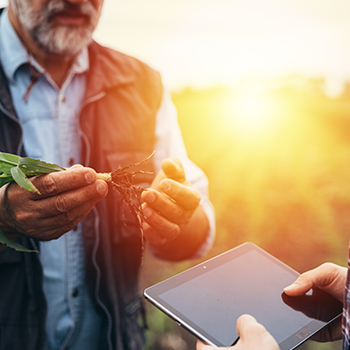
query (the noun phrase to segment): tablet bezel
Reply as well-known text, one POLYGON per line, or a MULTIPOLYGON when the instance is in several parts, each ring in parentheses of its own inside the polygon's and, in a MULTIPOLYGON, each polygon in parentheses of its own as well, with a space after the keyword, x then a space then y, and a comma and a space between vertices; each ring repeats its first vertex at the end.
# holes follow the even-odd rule
MULTIPOLYGON (((196 324, 161 298, 160 295, 195 278, 221 266, 230 261, 239 257, 244 254, 253 250, 257 251, 273 263, 281 267, 289 273, 295 274, 295 280, 299 275, 299 273, 258 246, 252 243, 248 242, 243 244, 208 260, 185 271, 154 285, 145 289, 144 294, 145 298, 150 302, 199 339, 211 345, 218 346, 227 346, 227 344, 223 344, 217 339, 196 324)), ((281 350, 289 350, 294 349, 300 345, 324 327, 335 319, 341 316, 340 313, 327 323, 322 321, 312 320, 279 344, 281 350)))

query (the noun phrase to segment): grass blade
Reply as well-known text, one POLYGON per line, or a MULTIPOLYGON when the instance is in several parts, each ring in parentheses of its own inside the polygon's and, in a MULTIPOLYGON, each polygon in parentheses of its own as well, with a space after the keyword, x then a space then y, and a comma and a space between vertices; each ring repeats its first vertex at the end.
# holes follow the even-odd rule
POLYGON ((6 184, 13 181, 13 179, 11 175, 6 174, 2 174, 1 176, 0 174, 0 187, 1 187, 6 184))
POLYGON ((0 173, 10 173, 11 168, 18 165, 18 162, 20 158, 19 156, 8 153, 6 153, 0 152, 0 173))
POLYGON ((11 174, 13 179, 18 185, 22 187, 28 191, 33 192, 40 194, 39 190, 35 187, 32 183, 25 175, 19 167, 13 167, 11 170, 11 174))
POLYGON ((20 158, 21 157, 10 153, 0 152, 0 161, 2 162, 6 162, 10 164, 17 165, 20 158))
POLYGON ((47 174, 53 172, 61 171, 66 169, 55 164, 48 163, 40 160, 26 157, 24 157, 19 159, 18 164, 18 165, 21 169, 23 171, 28 175, 31 173, 38 175, 47 174))
MULTIPOLYGON (((13 181, 26 190, 40 194, 37 188, 32 183, 27 176, 34 176, 46 174, 53 172, 65 170, 66 169, 54 164, 49 163, 39 160, 26 157, 22 157, 8 153, 0 152, 0 187, 13 181)), ((38 252, 35 250, 31 250, 13 241, 6 237, 0 228, 0 243, 4 244, 13 249, 23 252, 38 252)))
POLYGON ((6 237, 1 229, 0 230, 0 243, 4 244, 11 248, 15 249, 16 251, 27 252, 34 252, 38 253, 38 251, 36 250, 32 250, 27 248, 22 245, 15 242, 6 237))

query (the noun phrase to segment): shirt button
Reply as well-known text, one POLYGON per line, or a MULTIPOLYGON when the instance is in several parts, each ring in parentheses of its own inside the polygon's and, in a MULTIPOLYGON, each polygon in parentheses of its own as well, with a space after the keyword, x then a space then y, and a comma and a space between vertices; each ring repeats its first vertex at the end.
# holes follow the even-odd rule
POLYGON ((71 296, 72 294, 72 298, 73 296, 74 298, 78 296, 79 292, 78 288, 73 288, 72 292, 71 296))
POLYGON ((66 99, 64 95, 61 95, 60 98, 61 102, 64 103, 66 102, 66 99))
POLYGON ((75 163, 74 158, 70 157, 71 158, 68 158, 67 162, 69 166, 73 166, 75 163))

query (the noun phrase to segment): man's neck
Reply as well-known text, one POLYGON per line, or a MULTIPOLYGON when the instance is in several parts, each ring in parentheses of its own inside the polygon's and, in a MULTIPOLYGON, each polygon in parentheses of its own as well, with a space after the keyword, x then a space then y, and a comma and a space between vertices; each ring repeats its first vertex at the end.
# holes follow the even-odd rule
POLYGON ((60 87, 62 86, 64 81, 73 62, 74 58, 71 57, 68 59, 65 57, 50 54, 43 52, 27 31, 19 21, 10 4, 8 8, 8 12, 10 21, 22 43, 25 47, 28 53, 32 55, 39 64, 44 68, 46 73, 49 74, 53 81, 60 87))
POLYGON ((64 58, 60 57, 54 57, 47 55, 42 56, 33 54, 33 52, 31 52, 36 61, 45 69, 45 71, 57 85, 60 88, 63 84, 74 59, 68 60, 64 58))

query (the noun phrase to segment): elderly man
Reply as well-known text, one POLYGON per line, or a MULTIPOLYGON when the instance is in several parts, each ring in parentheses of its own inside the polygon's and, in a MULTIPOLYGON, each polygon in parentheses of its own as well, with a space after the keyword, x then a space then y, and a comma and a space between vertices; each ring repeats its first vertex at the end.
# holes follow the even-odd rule
POLYGON ((42 194, 29 193, 13 183, 0 189, 0 227, 7 237, 40 252, 29 254, 2 247, 0 254, 0 348, 16 350, 67 349, 73 350, 112 349, 143 349, 144 337, 138 321, 142 308, 138 286, 138 277, 143 247, 142 233, 158 257, 174 261, 199 256, 210 246, 214 233, 214 214, 207 196, 207 181, 202 171, 188 160, 176 119, 176 113, 168 94, 164 91, 159 74, 138 60, 101 46, 92 40, 92 34, 99 20, 103 0, 11 0, 0 16, 0 151, 37 158, 67 167, 68 171, 55 173, 31 179, 42 194), (137 163, 155 151, 154 156, 142 166, 146 172, 135 176, 136 184, 148 189, 142 193, 144 221, 142 231, 138 219, 116 191, 109 191, 106 182, 96 179, 96 172, 114 171, 119 166, 137 163), (154 179, 148 172, 158 174, 154 179))

